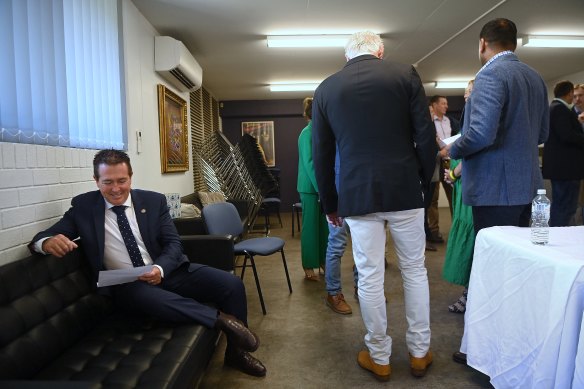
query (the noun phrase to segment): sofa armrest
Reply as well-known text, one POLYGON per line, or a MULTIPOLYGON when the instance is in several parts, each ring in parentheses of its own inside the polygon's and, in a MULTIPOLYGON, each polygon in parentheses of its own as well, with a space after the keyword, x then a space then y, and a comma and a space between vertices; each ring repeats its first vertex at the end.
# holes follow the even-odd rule
POLYGON ((207 265, 230 272, 234 270, 234 238, 230 235, 184 235, 180 237, 183 246, 184 252, 191 262, 207 265))
POLYGON ((203 218, 202 217, 188 218, 180 218, 172 219, 177 230, 179 235, 203 235, 207 233, 203 218))

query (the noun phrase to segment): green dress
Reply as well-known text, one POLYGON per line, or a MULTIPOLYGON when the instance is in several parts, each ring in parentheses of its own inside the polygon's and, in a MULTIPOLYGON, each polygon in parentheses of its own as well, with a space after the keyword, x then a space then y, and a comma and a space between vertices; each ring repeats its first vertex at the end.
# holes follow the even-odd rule
POLYGON ((297 188, 301 199, 302 207, 301 255, 303 268, 317 268, 324 265, 326 257, 326 252, 328 241, 328 224, 320 206, 318 192, 313 164, 312 153, 312 127, 310 121, 299 136, 298 143, 299 158, 297 188))
MULTIPOLYGON (((448 242, 443 270, 443 278, 449 282, 459 285, 468 286, 472 264, 474 248, 475 238, 472 214, 472 207, 463 204, 462 199, 462 177, 454 183, 452 198, 453 212, 452 223, 448 238, 448 242)), ((461 162, 458 160, 452 160, 449 168, 453 169, 461 162)))

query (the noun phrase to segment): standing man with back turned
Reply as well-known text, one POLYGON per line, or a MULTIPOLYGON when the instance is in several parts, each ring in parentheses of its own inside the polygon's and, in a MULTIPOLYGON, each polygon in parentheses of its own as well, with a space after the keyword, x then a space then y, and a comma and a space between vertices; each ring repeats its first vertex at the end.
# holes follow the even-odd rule
POLYGON ((441 151, 453 158, 463 159, 465 182, 463 189, 463 202, 473 207, 475 233, 483 228, 500 225, 528 226, 530 217, 530 206, 538 188, 544 188, 540 166, 538 145, 547 141, 549 130, 549 111, 546 86, 540 75, 536 71, 520 61, 514 52, 517 43, 517 30, 515 24, 507 19, 495 19, 484 25, 480 33, 479 48, 479 57, 483 66, 477 74, 473 91, 466 104, 461 138, 441 151))
MULTIPOLYGON (((538 188, 543 188, 543 181, 539 163, 538 145, 547 141, 549 129, 549 110, 546 86, 540 75, 533 69, 520 61, 514 53, 517 43, 517 28, 511 20, 501 18, 490 21, 483 26, 479 36, 479 57, 483 66, 476 75, 473 91, 465 105, 462 135, 457 141, 441 150, 441 155, 463 160, 464 183, 463 188, 463 203, 472 207, 475 234, 483 228, 494 226, 528 226, 531 212, 531 202, 538 188)), ((457 351, 452 358, 457 362, 466 363, 466 355, 457 351)), ((472 300, 472 288, 469 292, 469 300, 472 300)))
POLYGON ((367 332, 364 339, 368 350, 358 353, 358 364, 380 380, 388 380, 391 373, 390 360, 392 340, 386 333, 387 319, 384 292, 384 279, 385 223, 388 222, 395 245, 404 286, 406 316, 408 324, 406 339, 410 355, 411 373, 422 377, 433 360, 430 350, 429 291, 424 252, 425 246, 423 189, 427 190, 434 168, 437 149, 434 129, 429 116, 424 90, 420 78, 412 66, 382 60, 384 47, 380 37, 372 32, 358 32, 350 38, 345 48, 347 63, 342 70, 324 80, 315 92, 313 107, 313 159, 321 201, 329 223, 341 227, 344 217, 351 230, 354 259, 359 274, 358 291, 362 315, 367 332), (335 155, 337 146, 340 159, 338 193, 335 185, 335 155))

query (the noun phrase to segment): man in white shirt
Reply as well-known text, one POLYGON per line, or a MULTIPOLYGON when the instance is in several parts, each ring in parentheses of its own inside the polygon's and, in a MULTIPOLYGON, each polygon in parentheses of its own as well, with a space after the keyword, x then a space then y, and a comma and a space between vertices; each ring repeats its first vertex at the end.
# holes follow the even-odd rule
MULTIPOLYGON (((436 132, 436 140, 440 149, 446 145, 442 142, 445 139, 460 133, 460 125, 459 121, 453 118, 449 118, 446 114, 448 110, 448 101, 446 96, 435 95, 429 100, 434 113, 432 117, 436 132)), ((430 242, 435 243, 443 243, 443 239, 439 229, 439 216, 438 212, 439 188, 439 184, 436 182, 430 206, 428 210, 429 227, 431 231, 431 235, 426 239, 430 242)), ((439 172, 438 176, 448 200, 451 216, 452 214, 452 186, 444 181, 442 172, 449 167, 449 158, 442 158, 440 161, 439 172)))

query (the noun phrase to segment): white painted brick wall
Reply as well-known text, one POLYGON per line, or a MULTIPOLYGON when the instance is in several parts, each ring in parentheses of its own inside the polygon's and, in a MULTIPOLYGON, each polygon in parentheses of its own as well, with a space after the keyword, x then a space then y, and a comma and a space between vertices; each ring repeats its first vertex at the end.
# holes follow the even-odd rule
POLYGON ((32 223, 36 221, 35 216, 35 206, 19 206, 19 207, 6 210, 0 211, 1 228, 6 229, 32 223))
POLYGON ((60 183, 60 169, 54 168, 50 168, 48 169, 37 169, 33 170, 33 179, 34 185, 38 186, 43 185, 56 184, 60 183))
POLYGON ((0 189, 13 188, 25 187, 33 185, 33 178, 32 171, 28 171, 19 169, 5 169, 3 168, 0 172, 0 189))
POLYGON ((35 168, 36 166, 37 159, 36 156, 36 148, 34 147, 28 147, 26 148, 27 160, 27 166, 30 168, 35 168))
POLYGON ((15 148, 16 168, 19 169, 23 169, 27 168, 27 149, 26 149, 28 145, 22 144, 14 144, 15 148))
POLYGON ((48 186, 36 186, 32 187, 24 188, 19 190, 19 205, 28 205, 40 203, 48 201, 48 186))
POLYGON ((18 190, 12 189, 9 189, 5 190, 0 190, 0 209, 17 207, 19 204, 19 199, 18 190))
POLYGON ((30 254, 27 245, 35 234, 54 224, 70 206, 71 198, 75 195, 97 189, 92 178, 93 172, 92 163, 96 150, 90 150, 0 142, 0 265, 22 259, 30 254))
POLYGON ((8 168, 14 168, 15 166, 15 150, 13 145, 9 143, 4 143, 1 148, 2 154, 2 166, 8 168))

